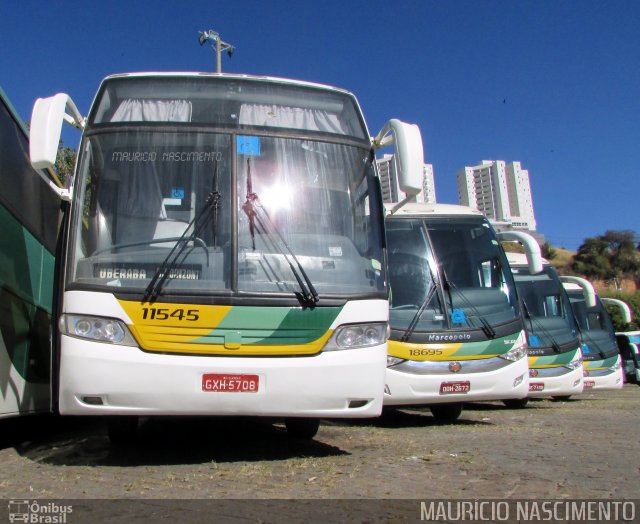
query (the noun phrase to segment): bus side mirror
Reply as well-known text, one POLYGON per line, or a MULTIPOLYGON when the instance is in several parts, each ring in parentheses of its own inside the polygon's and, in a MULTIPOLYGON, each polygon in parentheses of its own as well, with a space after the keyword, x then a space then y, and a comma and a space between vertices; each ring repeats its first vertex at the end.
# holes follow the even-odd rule
POLYGON ((48 98, 37 99, 33 108, 29 134, 30 160, 34 169, 53 169, 57 155, 63 120, 80 129, 84 126, 84 119, 80 114, 75 104, 68 94, 60 93, 48 98))
POLYGON ((530 235, 526 233, 515 231, 503 231, 497 233, 497 236, 500 241, 512 241, 521 243, 525 250, 529 271, 532 275, 540 273, 543 271, 543 264, 540 246, 536 240, 530 235))
POLYGON ((618 309, 622 317, 622 319, 625 324, 629 324, 632 320, 632 312, 628 304, 622 300, 606 297, 602 297, 601 300, 605 305, 610 305, 618 309))
POLYGON ((575 284, 579 286, 582 290, 585 298, 585 304, 587 308, 591 308, 597 306, 596 297, 596 293, 594 288, 592 284, 587 280, 580 277, 570 276, 560 276, 561 282, 566 283, 575 284))
POLYGON ((374 148, 379 149, 394 143, 396 150, 396 164, 399 189, 411 197, 417 195, 423 188, 424 157, 421 133, 417 125, 405 123, 395 119, 391 119, 387 123, 373 140, 374 148))

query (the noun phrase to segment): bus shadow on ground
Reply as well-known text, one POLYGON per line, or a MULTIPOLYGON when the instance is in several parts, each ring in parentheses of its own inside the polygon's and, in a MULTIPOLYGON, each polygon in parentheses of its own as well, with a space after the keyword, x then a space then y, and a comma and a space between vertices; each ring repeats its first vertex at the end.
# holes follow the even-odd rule
POLYGON ((380 428, 419 428, 445 426, 473 426, 494 425, 490 422, 465 419, 464 409, 458 419, 454 420, 439 420, 434 417, 428 407, 423 408, 419 407, 412 407, 410 408, 385 408, 381 416, 377 418, 357 419, 335 419, 324 422, 325 424, 338 426, 342 425, 357 426, 368 426, 380 428))
POLYGON ((58 417, 62 420, 56 428, 41 430, 12 445, 20 455, 38 463, 66 466, 109 466, 126 467, 208 463, 213 462, 272 461, 303 457, 323 457, 347 455, 345 450, 315 440, 290 438, 283 425, 268 419, 236 417, 211 417, 203 418, 181 417, 172 418, 156 417, 141 420, 136 438, 125 445, 116 446, 111 444, 107 435, 106 423, 100 419, 69 419, 58 417))
POLYGON ((464 410, 473 411, 515 411, 540 410, 542 411, 556 409, 558 405, 564 402, 574 402, 574 399, 566 399, 558 400, 550 398, 535 398, 533 399, 528 399, 527 404, 523 407, 510 407, 501 402, 494 401, 492 402, 470 402, 464 404, 464 410))

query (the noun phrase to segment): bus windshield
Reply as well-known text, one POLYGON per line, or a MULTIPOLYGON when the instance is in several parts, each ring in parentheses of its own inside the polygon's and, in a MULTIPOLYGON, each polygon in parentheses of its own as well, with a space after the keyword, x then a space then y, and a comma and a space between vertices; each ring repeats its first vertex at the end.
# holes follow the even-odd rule
POLYGON ((545 266, 543 272, 531 275, 526 267, 512 268, 518 294, 524 307, 525 323, 528 339, 530 355, 547 349, 552 348, 556 351, 575 349, 579 344, 575 321, 568 297, 554 269, 549 266, 545 266))
POLYGON ((609 316, 599 298, 597 298, 596 306, 589 308, 586 305, 582 291, 575 291, 569 290, 568 292, 573 310, 579 327, 583 337, 583 356, 586 360, 612 357, 618 353, 613 325, 609 316))
POLYGON ((403 218, 387 219, 388 268, 391 291, 390 323, 394 329, 406 329, 412 324, 415 331, 428 332, 472 330, 484 332, 489 339, 495 336, 493 328, 516 320, 519 316, 514 284, 503 253, 488 222, 481 218, 467 217, 437 219, 403 218))
POLYGON ((88 288, 114 288, 134 292, 145 291, 151 282, 163 281, 159 292, 198 294, 216 292, 227 294, 240 292, 298 294, 310 287, 319 294, 384 296, 381 215, 371 151, 355 102, 349 94, 315 88, 211 77, 162 79, 154 78, 119 78, 105 81, 90 116, 79 161, 78 195, 72 240, 73 258, 69 268, 69 284, 88 288))

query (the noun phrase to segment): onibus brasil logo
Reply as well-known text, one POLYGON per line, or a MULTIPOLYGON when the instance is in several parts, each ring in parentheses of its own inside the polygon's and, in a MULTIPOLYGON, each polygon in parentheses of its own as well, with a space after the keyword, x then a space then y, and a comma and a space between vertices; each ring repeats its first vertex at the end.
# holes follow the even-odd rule
POLYGON ((64 524, 68 522, 67 518, 68 514, 72 513, 72 505, 65 505, 55 502, 43 502, 24 500, 10 500, 8 504, 9 521, 12 523, 20 522, 38 524, 64 524))

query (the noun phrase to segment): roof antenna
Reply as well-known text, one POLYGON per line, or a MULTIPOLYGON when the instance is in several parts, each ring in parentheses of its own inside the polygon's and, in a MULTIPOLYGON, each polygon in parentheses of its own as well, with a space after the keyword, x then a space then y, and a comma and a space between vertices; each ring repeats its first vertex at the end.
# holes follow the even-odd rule
POLYGON ((210 30, 199 32, 199 41, 200 45, 204 45, 207 41, 211 42, 211 47, 215 49, 216 53, 216 72, 221 74, 221 55, 222 51, 226 51, 229 57, 231 57, 235 49, 233 45, 222 41, 218 32, 210 29, 210 30))

